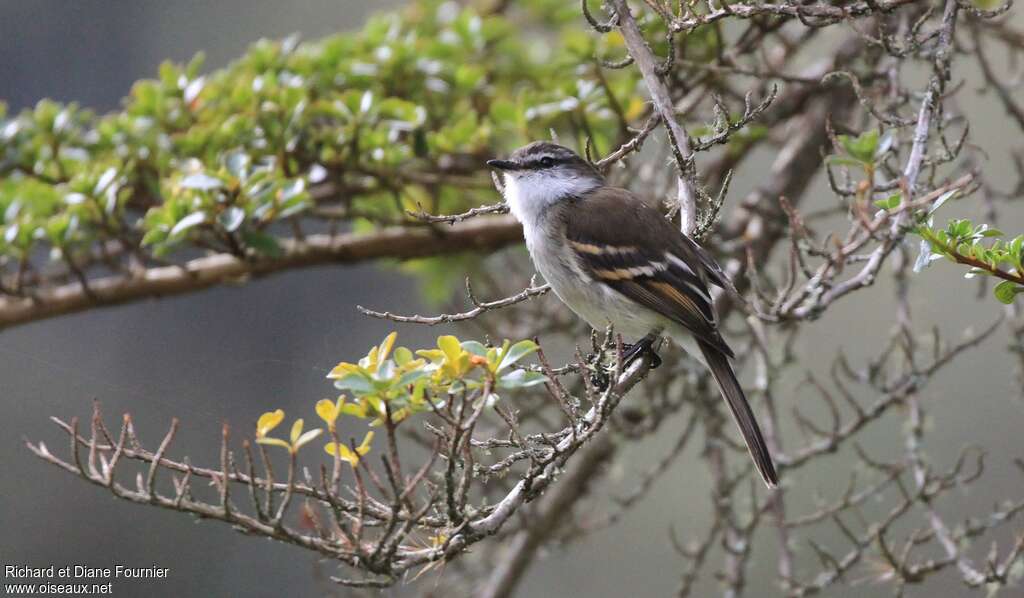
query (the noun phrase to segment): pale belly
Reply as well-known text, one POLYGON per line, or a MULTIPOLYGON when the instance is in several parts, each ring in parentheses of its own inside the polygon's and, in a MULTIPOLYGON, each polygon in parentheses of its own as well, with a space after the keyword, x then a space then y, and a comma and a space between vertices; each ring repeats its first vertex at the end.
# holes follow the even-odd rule
POLYGON ((706 365, 703 355, 690 332, 677 323, 628 299, 616 291, 594 281, 578 265, 574 256, 568 248, 550 243, 538 244, 527 234, 527 246, 535 266, 561 301, 596 330, 603 331, 610 323, 625 342, 634 342, 652 332, 669 337, 675 344, 701 363, 706 365))
POLYGON ((622 335, 625 340, 633 341, 653 331, 661 330, 672 325, 667 319, 652 311, 638 305, 616 291, 594 281, 578 266, 572 253, 568 248, 548 243, 539 248, 531 239, 527 239, 527 245, 536 268, 562 302, 594 328, 603 331, 610 323, 614 328, 615 332, 622 335))

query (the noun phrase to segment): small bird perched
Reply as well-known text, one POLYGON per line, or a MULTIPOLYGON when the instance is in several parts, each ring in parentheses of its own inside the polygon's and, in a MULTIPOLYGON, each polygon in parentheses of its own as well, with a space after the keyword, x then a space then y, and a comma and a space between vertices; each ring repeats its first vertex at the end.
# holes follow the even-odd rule
POLYGON ((629 350, 629 358, 650 350, 654 341, 663 333, 710 369, 739 427, 755 465, 769 488, 777 485, 778 477, 763 436, 730 364, 733 353, 720 334, 708 283, 726 288, 726 275, 708 253, 674 227, 659 211, 625 189, 608 186, 599 170, 570 149, 553 143, 538 141, 516 150, 507 160, 491 160, 486 164, 504 173, 504 194, 512 213, 523 225, 526 244, 535 266, 558 296, 570 309, 598 330, 610 324, 624 337, 641 339, 629 350))

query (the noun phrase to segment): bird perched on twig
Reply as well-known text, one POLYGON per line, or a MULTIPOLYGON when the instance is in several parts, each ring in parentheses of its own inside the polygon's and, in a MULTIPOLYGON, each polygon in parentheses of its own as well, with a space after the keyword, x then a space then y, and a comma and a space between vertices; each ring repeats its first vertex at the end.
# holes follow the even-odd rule
POLYGON ((488 165, 504 173, 504 195, 513 215, 522 223, 526 243, 534 264, 560 299, 573 311, 598 330, 610 324, 624 337, 639 339, 626 354, 630 360, 649 350, 660 335, 665 335, 710 369, 739 427, 755 465, 769 488, 777 485, 778 477, 758 424, 728 360, 735 355, 720 334, 708 284, 729 287, 725 273, 709 254, 673 226, 659 211, 625 189, 608 186, 600 171, 567 147, 539 140, 517 150, 507 159, 489 160, 488 165))

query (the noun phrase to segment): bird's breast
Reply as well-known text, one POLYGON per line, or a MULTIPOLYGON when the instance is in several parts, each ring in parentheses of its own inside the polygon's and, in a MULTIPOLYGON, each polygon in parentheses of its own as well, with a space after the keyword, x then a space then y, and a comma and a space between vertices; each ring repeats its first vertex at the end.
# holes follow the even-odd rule
POLYGON ((623 295, 591 277, 580 265, 574 253, 568 245, 560 241, 565 235, 549 234, 542 236, 536 233, 545 230, 540 228, 526 235, 527 246, 537 271, 543 276, 560 300, 595 329, 602 330, 610 324, 627 339, 639 338, 655 328, 664 327, 662 317, 630 301, 623 295))

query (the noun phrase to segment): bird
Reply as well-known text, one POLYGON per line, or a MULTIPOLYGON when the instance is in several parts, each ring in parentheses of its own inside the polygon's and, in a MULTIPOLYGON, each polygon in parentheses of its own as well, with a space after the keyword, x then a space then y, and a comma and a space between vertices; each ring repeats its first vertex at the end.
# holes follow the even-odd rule
POLYGON ((720 333, 709 285, 732 288, 724 271, 708 252, 684 234, 656 207, 626 189, 610 186, 597 168, 568 147, 545 141, 535 141, 512 152, 507 159, 488 159, 487 166, 502 172, 504 197, 512 214, 522 224, 525 242, 535 268, 540 273, 560 300, 593 328, 601 330, 610 324, 621 337, 639 339, 627 353, 629 359, 653 350, 652 344, 665 335, 710 370, 747 446, 754 464, 769 489, 778 486, 778 475, 764 437, 729 360, 735 355, 720 333))

